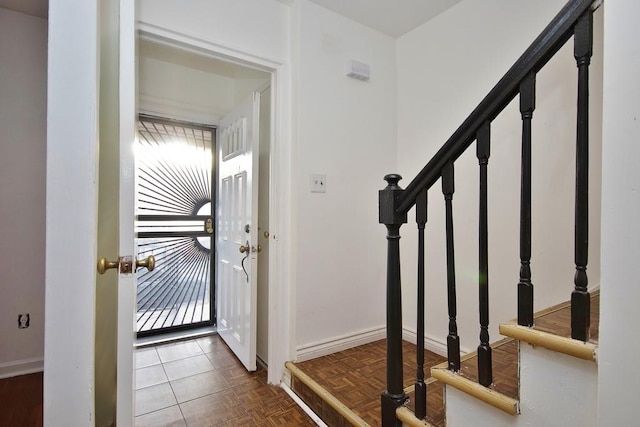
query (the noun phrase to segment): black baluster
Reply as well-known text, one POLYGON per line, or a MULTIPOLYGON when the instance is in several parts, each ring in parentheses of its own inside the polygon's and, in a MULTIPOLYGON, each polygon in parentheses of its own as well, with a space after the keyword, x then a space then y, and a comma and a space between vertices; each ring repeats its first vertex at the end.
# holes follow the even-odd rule
POLYGON ((426 416, 426 403, 427 387, 424 381, 424 339, 425 333, 424 329, 425 315, 425 242, 424 233, 427 220, 427 190, 425 189, 419 193, 416 202, 416 219, 418 230, 418 249, 417 308, 417 369, 415 387, 415 414, 418 419, 424 419, 426 416))
POLYGON ((455 273, 454 236, 452 206, 452 200, 454 192, 454 167, 453 162, 448 162, 441 171, 442 183, 442 190, 445 201, 446 243, 447 265, 447 288, 448 304, 449 326, 449 332, 447 340, 448 366, 450 370, 458 372, 460 368, 460 342, 457 330, 457 324, 456 320, 457 312, 456 286, 455 273))
POLYGON ((379 222, 387 227, 388 250, 387 257, 387 311, 386 315, 387 327, 387 389, 381 397, 382 421, 384 427, 396 426, 401 427, 401 422, 397 419, 394 411, 406 401, 407 397, 403 388, 402 328, 402 314, 400 264, 400 227, 407 222, 407 215, 396 213, 399 197, 403 191, 398 185, 401 175, 391 174, 384 177, 388 184, 387 187, 379 192, 379 222))
POLYGON ((533 316, 534 309, 533 305, 534 289, 531 279, 531 269, 530 265, 531 255, 531 168, 532 161, 531 152, 531 124, 535 103, 535 90, 536 76, 532 72, 520 84, 520 109, 522 120, 522 139, 521 172, 520 231, 520 256, 521 262, 518 289, 518 324, 524 326, 533 326, 534 321, 533 316))
POLYGON ((588 188, 589 136, 588 132, 589 122, 588 108, 589 84, 589 66, 592 53, 593 31, 593 17, 591 11, 587 11, 578 21, 574 29, 574 54, 578 68, 577 138, 576 159, 575 234, 575 257, 576 271, 574 281, 575 287, 572 293, 571 300, 572 307, 571 312, 572 338, 584 341, 589 340, 590 316, 590 296, 587 290, 588 280, 586 271, 588 258, 588 188))
POLYGON ((481 330, 480 331, 480 343, 477 350, 478 358, 478 372, 480 384, 487 387, 492 383, 492 363, 491 348, 489 344, 489 334, 488 330, 489 320, 488 264, 488 215, 487 192, 487 167, 490 154, 490 122, 485 122, 479 129, 476 136, 477 140, 477 155, 480 167, 480 189, 479 212, 479 313, 481 330))

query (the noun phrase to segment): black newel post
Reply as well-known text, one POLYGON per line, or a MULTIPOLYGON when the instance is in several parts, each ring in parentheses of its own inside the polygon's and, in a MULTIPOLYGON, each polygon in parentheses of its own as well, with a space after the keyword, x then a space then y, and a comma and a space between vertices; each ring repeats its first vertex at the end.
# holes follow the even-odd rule
POLYGON ((534 307, 533 303, 534 297, 534 288, 532 283, 530 262, 531 258, 531 229, 532 225, 531 218, 531 169, 532 165, 531 150, 532 140, 531 125, 535 103, 535 90, 536 76, 532 72, 520 84, 520 109, 522 121, 521 183, 520 218, 520 256, 521 262, 518 289, 518 325, 531 327, 534 323, 534 307))
POLYGON ((402 330, 402 309, 401 296, 399 231, 402 224, 407 223, 407 214, 397 214, 396 210, 403 189, 397 185, 402 176, 391 173, 384 178, 388 183, 387 187, 379 192, 379 222, 387 227, 388 250, 387 255, 387 305, 386 309, 387 329, 387 388, 381 397, 382 423, 384 427, 390 427, 394 426, 401 427, 402 423, 396 418, 395 410, 406 401, 407 397, 404 392, 403 385, 402 330))
POLYGON ((479 161, 480 169, 479 234, 479 294, 480 342, 477 350, 478 358, 478 374, 480 384, 487 387, 492 383, 492 350, 489 343, 489 334, 488 330, 489 318, 488 241, 488 208, 487 169, 490 153, 490 123, 486 122, 479 129, 477 133, 477 157, 479 161))
POLYGON ((572 338, 584 341, 589 340, 590 316, 590 296, 587 290, 588 284, 588 279, 586 270, 588 258, 588 181, 589 159, 589 116, 588 112, 589 80, 589 66, 592 53, 593 31, 593 17, 591 11, 587 11, 578 21, 574 30, 574 54, 578 68, 577 132, 576 163, 575 238, 575 259, 576 271, 574 281, 575 286, 571 298, 571 314, 572 338))

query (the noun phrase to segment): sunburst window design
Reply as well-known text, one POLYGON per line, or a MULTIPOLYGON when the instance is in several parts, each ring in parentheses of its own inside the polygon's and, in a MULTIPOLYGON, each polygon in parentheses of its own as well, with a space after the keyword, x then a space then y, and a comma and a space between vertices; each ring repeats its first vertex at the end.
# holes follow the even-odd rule
POLYGON ((214 233, 212 215, 212 190, 214 139, 213 128, 141 116, 138 126, 139 137, 135 149, 137 177, 137 212, 136 230, 138 238, 138 259, 153 255, 156 259, 156 269, 151 272, 144 270, 138 271, 137 304, 137 330, 140 335, 213 323, 212 279, 213 275, 212 253, 214 233))

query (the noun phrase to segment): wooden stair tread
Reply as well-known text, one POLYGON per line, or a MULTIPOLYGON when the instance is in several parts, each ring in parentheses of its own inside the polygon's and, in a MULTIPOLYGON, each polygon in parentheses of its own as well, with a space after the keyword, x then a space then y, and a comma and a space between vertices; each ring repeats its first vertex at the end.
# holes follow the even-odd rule
POLYGON ((508 338, 492 344, 493 382, 489 387, 482 387, 478 382, 477 353, 470 353, 462 358, 460 371, 456 373, 449 370, 447 361, 432 368, 432 376, 442 382, 452 386, 512 415, 518 414, 519 389, 518 368, 518 344, 516 340, 508 338))
POLYGON ((580 358, 594 360, 597 345, 599 318, 599 290, 591 294, 591 343, 584 343, 570 339, 571 306, 568 301, 535 313, 534 328, 521 327, 514 321, 500 325, 500 333, 508 338, 492 344, 492 351, 494 382, 484 390, 473 385, 478 383, 477 356, 475 352, 464 356, 461 361, 461 370, 457 373, 450 372, 446 362, 433 368, 432 376, 445 383, 449 384, 509 413, 516 414, 519 397, 518 353, 518 340, 541 346, 580 358))
POLYGON ((595 360, 595 353, 597 349, 599 322, 599 290, 591 294, 591 314, 590 318, 591 334, 589 342, 585 343, 581 341, 571 339, 571 306, 568 301, 540 312, 534 318, 534 326, 530 328, 518 325, 515 320, 500 325, 500 334, 551 350, 587 360, 595 360))
MULTIPOLYGON (((491 390, 516 400, 519 399, 518 368, 518 351, 517 342, 512 339, 505 339, 491 345, 492 349, 493 373, 493 382, 488 388, 491 390)), ((461 363, 461 369, 457 374, 464 378, 477 383, 478 381, 478 373, 477 356, 475 352, 462 358, 461 363)), ((434 369, 448 369, 446 362, 433 368, 434 369)))
MULTIPOLYGON (((571 337, 571 324, 570 303, 566 302, 545 311, 541 312, 534 317, 534 324, 533 329, 543 332, 553 334, 564 337, 571 337)), ((591 294, 591 300, 590 331, 591 333, 590 342, 597 344, 599 335, 599 320, 600 298, 600 292, 596 291, 591 294)))

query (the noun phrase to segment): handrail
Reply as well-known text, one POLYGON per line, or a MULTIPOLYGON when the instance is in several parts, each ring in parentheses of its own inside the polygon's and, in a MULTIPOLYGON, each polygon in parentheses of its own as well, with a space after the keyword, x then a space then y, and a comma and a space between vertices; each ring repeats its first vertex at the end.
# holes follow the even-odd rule
POLYGON ((428 189, 441 177, 441 171, 446 164, 456 160, 470 145, 476 139, 476 132, 483 123, 490 122, 509 104, 518 93, 520 82, 530 73, 539 71, 553 56, 573 34, 573 28, 576 22, 597 0, 577 0, 567 3, 524 53, 507 72, 426 165, 407 186, 400 198, 396 213, 401 214, 407 213, 415 203, 418 195, 424 188, 428 189))

